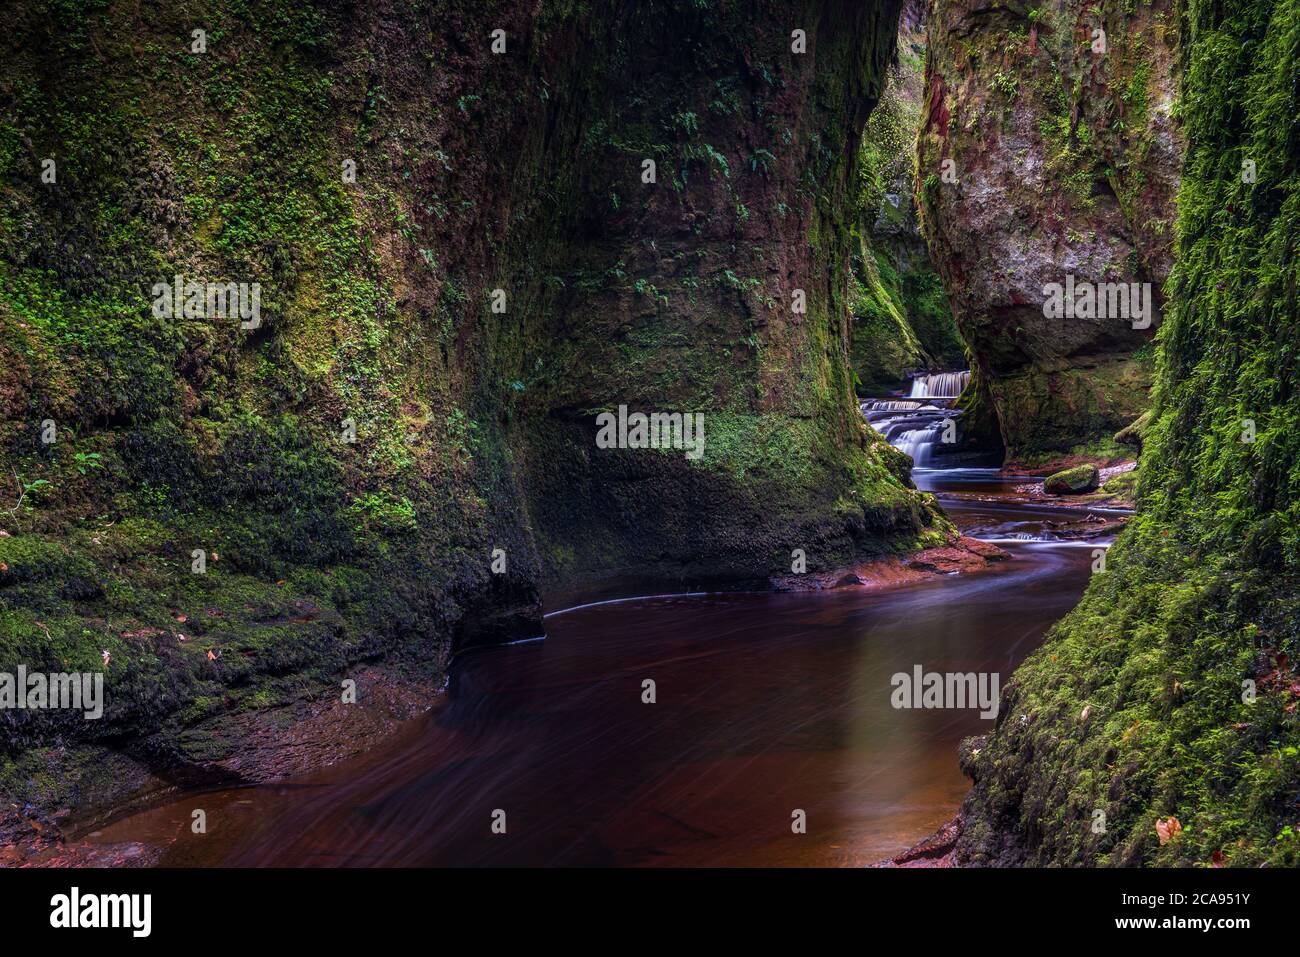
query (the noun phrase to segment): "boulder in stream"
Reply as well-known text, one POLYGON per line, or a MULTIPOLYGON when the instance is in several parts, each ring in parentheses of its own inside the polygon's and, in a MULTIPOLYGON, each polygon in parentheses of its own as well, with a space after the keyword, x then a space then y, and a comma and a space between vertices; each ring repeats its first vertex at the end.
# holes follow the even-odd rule
POLYGON ((1045 478, 1043 484, 1044 493, 1057 495, 1070 494, 1082 494, 1096 490, 1100 482, 1100 473, 1097 467, 1091 464, 1084 464, 1057 472, 1045 478))

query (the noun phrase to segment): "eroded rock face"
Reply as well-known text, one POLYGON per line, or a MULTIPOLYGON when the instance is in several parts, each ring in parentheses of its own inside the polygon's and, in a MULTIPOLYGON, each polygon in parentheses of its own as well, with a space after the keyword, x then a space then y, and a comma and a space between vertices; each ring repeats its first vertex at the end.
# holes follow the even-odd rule
POLYGON ((1146 346, 1160 322, 1160 287, 1168 276, 1180 146, 1172 111, 1175 89, 1172 71, 1177 21, 1167 0, 1130 9, 1110 0, 1101 4, 1061 0, 1040 6, 983 0, 937 0, 930 15, 926 105, 919 140, 918 201, 925 231, 973 357, 976 379, 995 404, 1009 458, 1063 450, 1112 434, 1133 420, 1147 405, 1150 371, 1146 346), (1044 316, 1047 284, 1066 284, 1071 275, 1075 284, 1146 283, 1154 300, 1149 318, 1044 316))
MULTIPOLYGON (((430 12, 383 0, 367 5, 211 6, 202 50, 182 9, 146 16, 102 8, 68 20, 39 3, 23 4, 0 39, 0 474, 23 483, 0 495, 0 665, 103 670, 108 703, 102 723, 38 715, 0 727, 0 792, 43 807, 113 803, 105 788, 138 792, 134 777, 106 772, 105 748, 123 745, 151 771, 213 774, 241 739, 263 732, 281 742, 365 662, 379 662, 432 691, 453 647, 539 635, 543 596, 643 579, 683 585, 716 578, 762 580, 804 549, 810 570, 944 540, 948 527, 931 502, 912 489, 854 405, 846 356, 849 205, 860 131, 881 90, 901 2, 589 3, 453 0, 430 12), (597 414, 623 406, 632 412, 704 415, 704 451, 597 447, 597 414), (152 285, 175 277, 260 286, 261 322, 249 330, 229 315, 153 313, 152 285)), ((234 768, 247 780, 276 768, 234 768)))
POLYGON ((900 17, 896 60, 889 70, 887 86, 864 131, 859 160, 859 247, 853 251, 849 301, 851 320, 850 358, 862 396, 877 396, 907 387, 909 375, 965 368, 965 352, 943 286, 921 233, 915 207, 915 140, 924 94, 925 34, 925 0, 908 0, 900 17))
POLYGON ((1136 515, 1106 555, 1105 572, 1093 575, 1084 597, 1006 683, 996 730, 965 753, 963 768, 976 782, 965 806, 956 856, 961 863, 1040 866, 1295 867, 1300 855, 1294 835, 1300 683, 1296 668, 1296 596, 1300 588, 1300 471, 1300 369, 1295 360, 1300 212, 1300 129, 1296 123, 1296 77, 1300 75, 1300 8, 1288 0, 1187 0, 1179 5, 1187 30, 1180 42, 1182 112, 1187 146, 1178 198, 1177 260, 1169 282, 1170 306, 1158 349, 1156 403, 1142 431, 1143 458, 1136 515), (1242 439, 1243 420, 1269 424, 1252 442, 1242 439))
POLYGON ((606 4, 589 62, 575 61, 546 115, 543 168, 561 170, 554 183, 562 202, 545 263, 534 269, 516 352, 520 418, 510 431, 547 590, 632 578, 680 586, 713 578, 751 579, 788 568, 791 549, 803 548, 827 568, 924 532, 932 520, 927 506, 890 476, 885 449, 854 406, 847 357, 847 286, 859 134, 880 93, 893 46, 899 5, 832 2, 709 7, 606 4), (624 405, 629 411, 703 414, 704 456, 595 448, 595 413, 624 405), (807 35, 807 53, 792 53, 795 30, 807 35), (656 182, 642 180, 647 159, 656 162, 656 182))

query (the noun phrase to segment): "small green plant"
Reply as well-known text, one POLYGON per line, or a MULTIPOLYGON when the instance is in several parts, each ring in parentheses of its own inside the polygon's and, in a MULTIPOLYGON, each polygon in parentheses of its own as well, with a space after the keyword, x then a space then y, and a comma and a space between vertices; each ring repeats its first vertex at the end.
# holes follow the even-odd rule
POLYGON ((14 506, 6 510, 11 514, 16 514, 22 506, 26 498, 30 493, 37 492, 51 485, 50 481, 43 479, 38 479, 31 482, 24 482, 15 471, 14 478, 19 490, 19 496, 14 506))
POLYGON ((772 164, 776 162, 776 157, 769 151, 765 149, 758 149, 750 156, 749 163, 752 172, 760 172, 764 175, 767 174, 772 164))
POLYGON ((1019 81, 1017 77, 1009 73, 998 71, 992 79, 992 87, 1008 99, 1014 99, 1018 91, 1018 85, 1019 81))
POLYGON ((74 454, 74 463, 77 470, 80 475, 85 476, 91 471, 103 468, 100 454, 96 452, 88 453, 83 453, 79 452, 74 454))
POLYGON ((705 144, 704 148, 706 155, 716 163, 721 170, 725 178, 729 178, 730 174, 729 164, 725 156, 720 153, 710 144, 705 144))

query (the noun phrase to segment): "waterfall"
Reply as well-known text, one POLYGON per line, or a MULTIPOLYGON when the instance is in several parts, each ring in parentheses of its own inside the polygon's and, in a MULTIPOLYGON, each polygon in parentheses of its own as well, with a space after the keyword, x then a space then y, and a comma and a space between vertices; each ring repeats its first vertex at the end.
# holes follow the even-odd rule
POLYGON ((863 401, 860 405, 863 412, 891 412, 914 411, 923 408, 923 403, 909 400, 896 400, 871 399, 863 401))
POLYGON ((938 438, 941 425, 936 424, 919 428, 903 431, 891 440, 892 444, 901 451, 912 457, 914 467, 919 468, 929 467, 932 449, 938 438))
POLYGON ((969 382, 971 373, 967 371, 959 371, 919 376, 913 380, 910 396, 911 399, 942 398, 958 398, 969 382))
POLYGON ((949 408, 970 381, 970 371, 958 371, 917 376, 912 382, 909 397, 896 396, 864 399, 860 402, 861 412, 871 427, 883 435, 886 441, 912 458, 914 469, 932 469, 936 460, 940 469, 944 467, 944 456, 935 454, 945 428, 945 422, 960 418, 962 412, 949 408))

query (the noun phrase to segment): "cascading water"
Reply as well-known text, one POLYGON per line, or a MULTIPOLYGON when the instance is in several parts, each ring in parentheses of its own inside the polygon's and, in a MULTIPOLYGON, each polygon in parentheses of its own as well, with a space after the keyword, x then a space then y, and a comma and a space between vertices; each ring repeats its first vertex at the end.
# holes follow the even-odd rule
POLYGON ((892 445, 912 457, 915 468, 926 469, 932 466, 934 448, 941 441, 946 422, 957 419, 962 413, 949 407, 970 382, 970 371, 959 371, 924 375, 913 378, 909 396, 863 400, 859 406, 867 420, 892 445))
POLYGON ((967 371, 958 371, 919 376, 913 379, 910 398, 915 399, 953 399, 958 398, 969 383, 971 373, 967 371))
POLYGON ((914 468, 924 468, 929 466, 932 448, 937 439, 940 426, 932 425, 923 428, 906 430, 897 435, 890 443, 913 458, 914 468))

